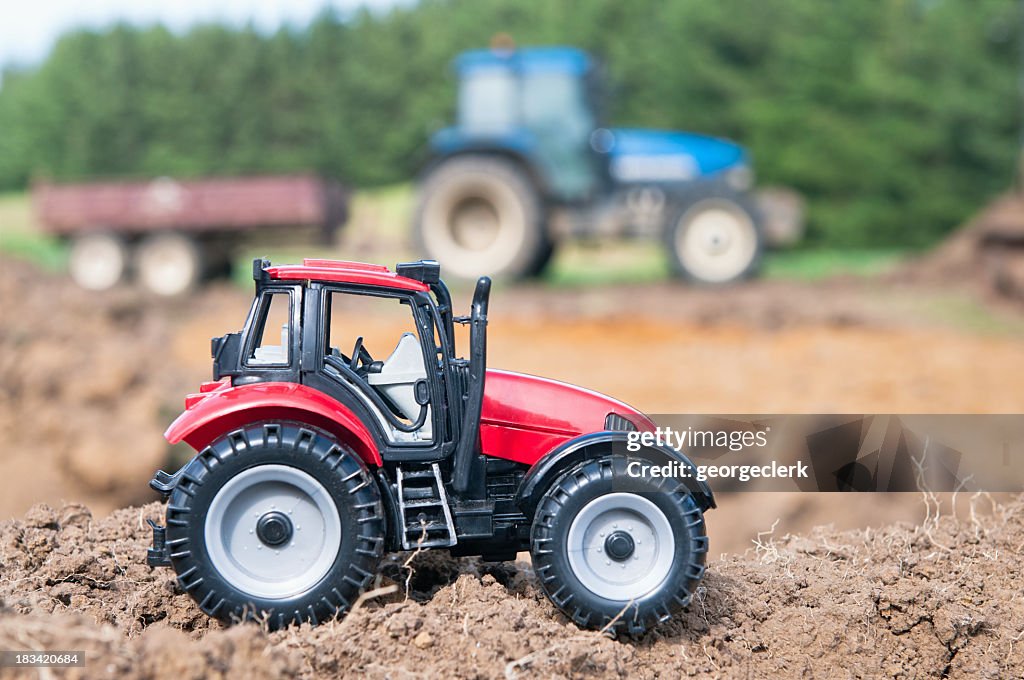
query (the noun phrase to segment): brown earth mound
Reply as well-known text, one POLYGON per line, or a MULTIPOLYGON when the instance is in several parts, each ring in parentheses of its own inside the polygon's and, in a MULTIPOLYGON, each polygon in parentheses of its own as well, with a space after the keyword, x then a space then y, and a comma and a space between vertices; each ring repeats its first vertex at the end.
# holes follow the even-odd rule
POLYGON ((160 440, 139 436, 154 429, 162 398, 158 383, 160 355, 153 349, 165 345, 170 331, 158 315, 146 314, 136 295, 120 293, 102 297, 102 305, 90 293, 57 283, 28 265, 5 260, 1 263, 0 294, 6 322, 0 325, 0 431, 3 437, 0 477, 24 480, 26 485, 5 484, 5 504, 14 505, 24 495, 23 508, 39 498, 32 493, 41 486, 81 490, 88 496, 106 496, 117 505, 140 500, 139 494, 119 482, 147 475, 162 463, 167 449, 160 440))
POLYGON ((1010 298, 1024 303, 1024 194, 1001 195, 940 245, 931 252, 909 263, 892 277, 896 280, 931 285, 958 285, 970 287, 985 294, 1010 298))
MULTIPOLYGON (((183 370, 175 354, 176 325, 182 317, 220 301, 218 290, 207 291, 196 300, 170 301, 149 298, 138 291, 119 289, 100 294, 78 289, 64 277, 46 273, 27 263, 0 257, 0 306, 4 317, 0 327, 0 480, 8 480, 0 497, 0 518, 20 514, 40 499, 88 502, 98 513, 153 499, 145 484, 154 471, 166 463, 169 449, 160 434, 180 408, 183 395, 209 376, 208 361, 201 371, 183 370)), ((196 350, 208 353, 208 342, 196 350)))
MULTIPOLYGON (((730 677, 804 676, 809 677, 1021 677, 1024 672, 1024 601, 1021 597, 1024 503, 1023 498, 962 521, 950 517, 868 531, 836 533, 818 529, 806 536, 762 537, 757 548, 744 555, 713 561, 692 605, 681 617, 641 638, 614 640, 598 632, 579 631, 544 599, 527 564, 485 565, 473 560, 454 561, 427 553, 414 560, 410 594, 370 599, 340 622, 267 634, 255 623, 226 629, 206 619, 165 570, 150 570, 140 564, 148 535, 142 519, 160 515, 160 505, 123 509, 98 522, 83 506, 35 507, 23 520, 0 523, 0 649, 83 649, 88 667, 68 671, 69 677, 246 677, 366 675, 372 677, 673 677, 706 673, 730 677)), ((394 560, 386 567, 404 588, 400 562, 394 560)))

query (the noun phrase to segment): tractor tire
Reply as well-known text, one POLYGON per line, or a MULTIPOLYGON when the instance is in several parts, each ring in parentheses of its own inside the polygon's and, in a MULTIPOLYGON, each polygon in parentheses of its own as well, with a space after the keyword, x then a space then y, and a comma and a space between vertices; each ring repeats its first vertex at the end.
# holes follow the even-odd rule
POLYGON ((137 280, 149 292, 164 297, 173 297, 182 295, 194 289, 202 278, 204 269, 203 254, 198 244, 190 237, 179 233, 167 232, 146 237, 136 248, 134 260, 137 280))
POLYGON ((708 285, 728 284, 754 276, 758 268, 763 248, 763 236, 760 216, 753 199, 723 186, 703 191, 699 196, 674 213, 665 230, 665 242, 675 274, 693 283, 708 285))
POLYGON ((111 289, 124 279, 128 266, 128 251, 122 238, 112 233, 94 233, 75 238, 72 242, 69 260, 69 273, 73 281, 82 288, 94 291, 101 291, 111 289))
POLYGON ((614 455, 584 461, 559 478, 546 493, 537 507, 531 534, 531 556, 539 580, 550 601, 579 626, 638 635, 669 618, 688 604, 704 573, 708 547, 703 513, 690 492, 676 478, 630 477, 626 474, 627 459, 614 455))
POLYGON ((546 230, 546 217, 542 199, 528 177, 512 162, 498 158, 482 156, 461 156, 444 162, 432 171, 421 186, 414 222, 414 236, 421 251, 442 265, 442 270, 455 278, 472 279, 485 274, 495 278, 516 279, 539 273, 552 253, 552 244, 546 230))
POLYGON ((220 437, 188 463, 168 502, 166 537, 169 556, 180 587, 196 601, 202 611, 228 624, 251 619, 263 622, 272 630, 307 622, 314 625, 335 619, 347 611, 374 575, 384 548, 386 525, 379 487, 358 456, 329 436, 297 423, 256 423, 220 437))
POLYGON ((532 264, 527 272, 525 272, 524 277, 537 278, 541 277, 554 257, 557 251, 557 245, 555 241, 550 239, 545 239, 545 242, 540 253, 532 264))

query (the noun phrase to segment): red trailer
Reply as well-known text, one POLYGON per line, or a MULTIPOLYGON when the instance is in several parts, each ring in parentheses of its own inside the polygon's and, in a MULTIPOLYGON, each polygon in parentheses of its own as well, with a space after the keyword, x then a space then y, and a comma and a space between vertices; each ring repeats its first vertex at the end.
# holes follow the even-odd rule
POLYGON ((230 177, 178 180, 166 177, 142 181, 113 181, 67 184, 37 183, 32 190, 37 217, 45 230, 72 242, 69 267, 72 278, 82 287, 97 290, 111 288, 132 271, 146 288, 161 295, 177 295, 193 287, 203 277, 226 271, 234 252, 242 245, 279 239, 292 245, 315 240, 330 244, 337 229, 347 220, 348 194, 341 184, 311 175, 230 177))

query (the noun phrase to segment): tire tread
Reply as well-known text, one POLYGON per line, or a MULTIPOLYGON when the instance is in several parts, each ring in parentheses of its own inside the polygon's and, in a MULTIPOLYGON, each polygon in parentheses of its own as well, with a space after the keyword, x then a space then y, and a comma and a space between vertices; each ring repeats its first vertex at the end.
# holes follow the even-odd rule
POLYGON ((386 522, 379 489, 366 467, 356 454, 326 434, 300 424, 284 423, 257 423, 226 433, 198 453, 186 466, 179 484, 171 494, 166 511, 168 546, 180 549, 170 554, 171 564, 177 574, 177 584, 195 600, 202 611, 226 623, 248 620, 265 620, 271 631, 293 622, 318 624, 342 615, 350 608, 350 602, 368 585, 384 551, 386 522), (359 526, 349 563, 342 574, 336 572, 314 587, 311 601, 282 600, 282 609, 259 612, 248 596, 225 585, 211 565, 198 558, 188 546, 193 516, 205 520, 205 512, 192 513, 197 490, 224 466, 262 448, 290 449, 318 460, 336 475, 359 526), (333 595, 337 605, 327 595, 333 595))

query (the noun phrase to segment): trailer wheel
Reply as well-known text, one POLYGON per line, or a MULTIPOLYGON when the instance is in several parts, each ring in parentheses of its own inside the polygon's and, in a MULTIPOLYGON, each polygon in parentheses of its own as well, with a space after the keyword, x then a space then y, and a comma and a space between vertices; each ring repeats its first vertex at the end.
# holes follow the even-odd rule
POLYGON ((69 273, 73 281, 79 286, 88 290, 100 291, 109 289, 121 282, 127 269, 128 255, 123 239, 116 235, 107 233, 95 233, 75 238, 72 243, 69 261, 69 273))
POLYGON ((458 278, 471 279, 481 275, 509 278, 519 278, 539 273, 552 253, 552 245, 547 234, 542 200, 531 182, 517 166, 503 159, 481 156, 462 156, 446 161, 433 170, 422 185, 414 223, 414 234, 419 247, 429 257, 438 260, 446 271, 458 278))
POLYGON ((191 237, 175 233, 163 233, 147 237, 137 247, 135 253, 135 269, 139 282, 149 291, 160 296, 171 297, 181 295, 193 289, 200 281, 203 271, 203 258, 200 248, 191 237))
POLYGON ((219 438, 189 462, 167 505, 167 547, 179 584, 207 614, 228 623, 249 620, 265 621, 272 631, 294 623, 320 623, 332 620, 348 610, 374 574, 384 546, 385 526, 379 486, 356 455, 327 435, 299 425, 270 423, 251 425, 219 438))
POLYGON ((545 593, 559 609, 580 626, 599 629, 609 625, 615 630, 637 635, 666 620, 689 602, 703 574, 708 546, 703 515, 692 494, 675 478, 626 476, 627 460, 617 455, 585 461, 558 479, 542 498, 535 515, 531 538, 531 557, 545 593))
POLYGON ((707 193, 678 211, 666 228, 666 245, 676 274, 693 282, 701 284, 725 284, 749 277, 757 270, 763 246, 763 239, 758 212, 751 199, 722 187, 707 193))

